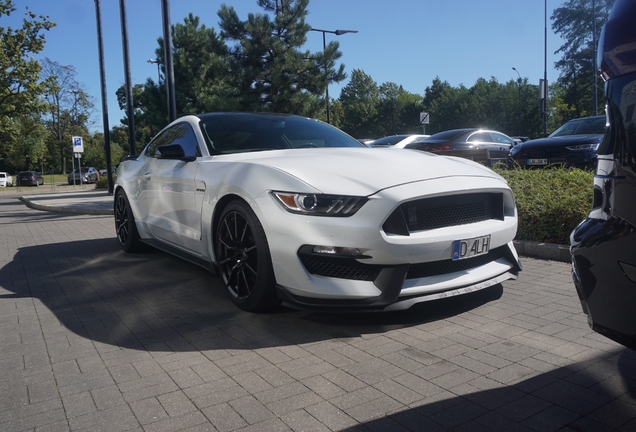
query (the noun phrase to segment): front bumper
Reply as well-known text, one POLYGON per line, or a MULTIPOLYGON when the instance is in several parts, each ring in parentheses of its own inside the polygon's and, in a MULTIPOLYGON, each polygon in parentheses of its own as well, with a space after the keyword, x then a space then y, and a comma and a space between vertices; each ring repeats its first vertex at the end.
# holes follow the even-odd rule
POLYGON ((571 152, 547 155, 543 152, 526 151, 510 156, 509 166, 519 166, 525 168, 542 168, 551 166, 560 165, 568 168, 595 169, 596 165, 597 153, 585 151, 571 152), (545 159, 546 163, 538 165, 530 165, 529 160, 538 160, 545 159))
POLYGON ((447 178, 409 184, 382 191, 370 197, 368 202, 353 217, 339 218, 301 216, 288 213, 267 194, 258 198, 259 217, 267 233, 279 294, 284 301, 302 308, 315 309, 353 309, 390 310, 408 307, 418 302, 475 291, 511 278, 516 278, 521 267, 512 242, 516 233, 517 217, 512 193, 500 179, 448 177, 447 178), (402 203, 432 196, 465 194, 469 192, 503 194, 506 211, 499 220, 487 220, 421 230, 403 236, 386 230, 386 221, 402 203), (339 264, 347 275, 335 275, 341 270, 315 271, 299 251, 308 245, 348 247, 359 249, 365 257, 357 259, 348 258, 351 265, 339 264), (456 240, 473 238, 490 235, 490 255, 456 261, 453 268, 452 245, 456 240))
POLYGON ((470 293, 491 287, 509 279, 517 279, 521 266, 512 243, 491 252, 490 257, 478 257, 459 262, 464 269, 455 272, 418 277, 408 277, 412 274, 420 274, 422 266, 430 268, 449 265, 448 261, 409 265, 387 266, 378 266, 377 276, 371 281, 382 293, 375 297, 356 299, 332 298, 328 299, 307 297, 294 294, 280 285, 277 286, 278 295, 287 305, 301 309, 310 310, 353 311, 393 311, 407 309, 418 303, 441 299, 470 293), (465 286, 457 286, 457 280, 463 279, 467 274, 471 275, 473 283, 465 286), (488 259, 498 258, 492 261, 488 259))

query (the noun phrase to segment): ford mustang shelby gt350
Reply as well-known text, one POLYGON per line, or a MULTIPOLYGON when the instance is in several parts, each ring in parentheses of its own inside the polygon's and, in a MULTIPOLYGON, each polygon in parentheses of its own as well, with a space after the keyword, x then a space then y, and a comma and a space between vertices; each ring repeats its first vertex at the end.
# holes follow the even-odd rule
POLYGON ((132 252, 146 243, 200 264, 220 275, 234 304, 247 311, 265 310, 283 302, 301 309, 354 310, 394 310, 407 308, 416 303, 476 291, 518 276, 521 266, 512 242, 517 230, 517 213, 514 197, 505 180, 491 170, 468 160, 403 149, 368 149, 342 131, 317 120, 289 115, 238 113, 217 113, 182 117, 166 127, 138 155, 126 156, 119 166, 114 195, 116 235, 124 250, 132 252))

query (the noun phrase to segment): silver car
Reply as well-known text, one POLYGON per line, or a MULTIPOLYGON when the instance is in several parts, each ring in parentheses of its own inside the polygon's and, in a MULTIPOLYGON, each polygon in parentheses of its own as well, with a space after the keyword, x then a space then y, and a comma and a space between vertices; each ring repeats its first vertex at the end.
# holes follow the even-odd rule
POLYGON ((94 183, 98 181, 100 176, 98 171, 93 167, 81 167, 81 175, 78 167, 73 172, 69 174, 67 180, 70 185, 83 183, 87 184, 90 183, 94 183))

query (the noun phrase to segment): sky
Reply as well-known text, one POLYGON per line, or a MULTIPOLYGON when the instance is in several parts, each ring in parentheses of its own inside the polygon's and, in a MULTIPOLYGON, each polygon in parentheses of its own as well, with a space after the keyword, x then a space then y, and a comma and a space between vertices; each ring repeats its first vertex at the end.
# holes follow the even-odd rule
MULTIPOLYGON (((478 78, 494 78, 501 83, 521 77, 536 85, 544 74, 544 56, 545 4, 548 18, 547 59, 548 82, 554 82, 559 76, 552 66, 561 57, 553 53, 562 45, 562 40, 550 30, 550 17, 554 9, 562 6, 565 0, 309 0, 307 23, 314 28, 328 30, 355 30, 359 32, 341 35, 327 34, 327 42, 334 40, 339 42, 347 79, 329 87, 329 96, 337 99, 354 69, 362 70, 378 84, 392 81, 412 93, 423 95, 426 88, 437 77, 455 87, 461 85, 472 87, 478 78)), ((20 27, 26 6, 37 15, 45 15, 58 25, 44 34, 46 43, 44 50, 35 58, 46 58, 75 68, 78 81, 92 97, 95 105, 94 130, 103 130, 95 2, 91 0, 14 0, 17 11, 9 16, 0 17, 0 27, 20 27)), ((144 83, 148 77, 157 80, 157 66, 148 62, 155 54, 162 31, 161 0, 125 0, 132 84, 144 83)), ((115 92, 125 81, 120 14, 120 0, 100 0, 102 23, 109 127, 117 126, 125 113, 118 108, 115 92)), ((170 0, 170 24, 182 23, 189 13, 199 17, 202 24, 219 30, 217 13, 223 3, 235 8, 240 19, 246 20, 249 13, 263 13, 256 0, 170 0)), ((309 32, 305 48, 315 53, 322 50, 322 33, 309 32)))

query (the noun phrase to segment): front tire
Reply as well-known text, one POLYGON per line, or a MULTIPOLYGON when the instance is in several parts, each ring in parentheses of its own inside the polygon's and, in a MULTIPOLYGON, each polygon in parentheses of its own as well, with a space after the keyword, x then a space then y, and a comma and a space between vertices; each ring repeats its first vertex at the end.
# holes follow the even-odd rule
POLYGON ((261 224, 252 209, 244 201, 236 200, 229 203, 223 211, 219 220, 216 233, 215 250, 220 273, 233 303, 241 309, 250 312, 264 311, 279 305, 281 300, 276 296, 275 285, 275 278, 267 239, 261 224))
POLYGON ((120 189, 116 194, 114 206, 115 225, 117 238, 123 250, 130 253, 140 251, 143 245, 140 240, 135 221, 129 201, 124 191, 120 189))

